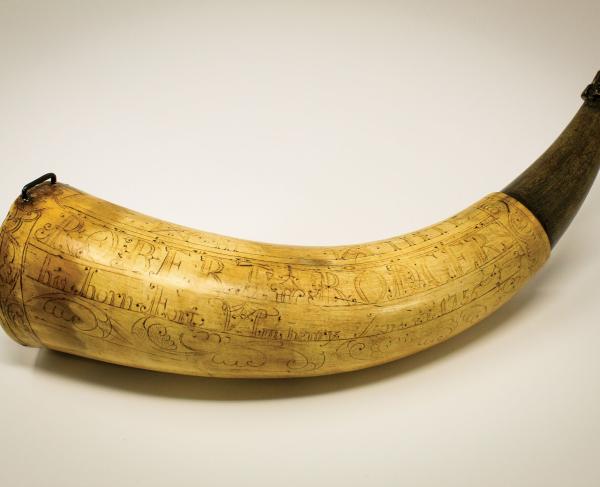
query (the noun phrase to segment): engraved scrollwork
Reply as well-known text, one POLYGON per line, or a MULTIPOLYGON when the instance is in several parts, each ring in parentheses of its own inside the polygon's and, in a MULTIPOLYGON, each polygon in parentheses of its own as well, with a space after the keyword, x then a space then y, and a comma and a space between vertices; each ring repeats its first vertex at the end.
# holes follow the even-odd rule
POLYGON ((182 333, 179 335, 180 343, 187 349, 194 352, 207 352, 207 347, 216 346, 227 343, 231 342, 231 337, 227 335, 222 335, 218 333, 206 330, 202 330, 189 333, 182 333))
POLYGON ((0 314, 4 317, 4 322, 10 329, 15 336, 18 336, 22 330, 29 328, 26 317, 21 303, 13 299, 0 299, 0 314))
POLYGON ((21 287, 22 273, 22 266, 24 247, 20 244, 26 237, 42 214, 42 210, 32 210, 23 208, 19 204, 15 204, 10 211, 3 224, 0 233, 0 308, 1 322, 9 331, 12 337, 21 343, 29 345, 37 345, 39 342, 28 321, 23 303, 21 287))
POLYGON ((20 273, 17 264, 16 266, 18 244, 12 235, 4 231, 0 233, 0 285, 7 285, 11 291, 14 287, 18 279, 20 273))
POLYGON ((71 328, 85 335, 98 338, 107 339, 121 343, 128 343, 128 341, 118 329, 119 327, 113 318, 101 309, 78 297, 66 295, 61 293, 50 293, 37 296, 31 301, 41 301, 42 318, 47 321, 57 326, 64 328, 71 328))
POLYGON ((291 348, 288 350, 294 354, 294 358, 288 360, 287 365, 288 370, 317 370, 321 368, 324 364, 326 359, 326 355, 323 351, 316 354, 312 353, 313 357, 310 357, 309 354, 303 353, 295 349, 291 348))
POLYGON ((136 321, 133 325, 131 331, 134 336, 148 340, 154 347, 160 350, 168 352, 175 352, 179 351, 177 339, 179 334, 176 328, 172 326, 166 321, 160 318, 153 316, 147 316, 136 321))
POLYGON ((335 349, 335 353, 339 360, 345 361, 349 359, 361 361, 372 359, 372 348, 371 348, 373 341, 370 337, 363 337, 358 339, 343 340, 339 346, 335 349))
POLYGON ((449 338, 453 335, 457 325, 456 319, 450 318, 446 318, 434 327, 429 327, 415 334, 414 344, 418 347, 423 348, 428 347, 441 342, 449 338))
POLYGON ((187 326, 171 322, 159 317, 153 316, 146 316, 136 321, 133 325, 131 331, 134 336, 150 343, 153 349, 159 350, 165 352, 188 355, 201 355, 218 352, 222 344, 228 344, 231 340, 231 336, 211 330, 195 329, 191 329, 187 326))
POLYGON ((225 350, 214 353, 211 357, 211 362, 215 365, 220 366, 224 366, 228 368, 244 368, 248 367, 253 368, 259 368, 264 366, 267 362, 267 356, 263 351, 250 347, 245 347, 235 346, 231 349, 226 351, 225 350))
POLYGON ((5 231, 10 234, 16 234, 21 228, 24 223, 32 223, 36 221, 40 218, 42 211, 37 209, 33 210, 27 210, 21 209, 15 206, 10 211, 3 225, 5 231))

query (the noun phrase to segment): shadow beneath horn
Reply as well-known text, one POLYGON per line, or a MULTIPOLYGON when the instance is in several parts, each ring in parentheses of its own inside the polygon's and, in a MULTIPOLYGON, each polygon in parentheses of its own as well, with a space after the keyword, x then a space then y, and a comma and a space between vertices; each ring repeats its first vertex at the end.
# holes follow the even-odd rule
POLYGON ((131 368, 99 362, 44 349, 39 352, 35 365, 41 372, 60 376, 73 381, 150 396, 211 401, 231 401, 281 399, 326 394, 366 386, 410 373, 463 349, 502 326, 517 326, 519 313, 538 300, 543 288, 552 289, 566 267, 572 268, 572 260, 565 258, 572 252, 561 252, 559 258, 555 259, 518 293, 516 297, 480 323, 447 341, 422 352, 393 362, 368 369, 328 376, 282 379, 225 379, 182 376, 131 368))

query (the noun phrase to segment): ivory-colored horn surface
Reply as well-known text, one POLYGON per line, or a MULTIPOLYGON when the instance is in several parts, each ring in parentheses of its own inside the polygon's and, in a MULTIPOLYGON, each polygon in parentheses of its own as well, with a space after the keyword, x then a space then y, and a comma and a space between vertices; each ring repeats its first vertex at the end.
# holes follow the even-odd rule
POLYGON ((31 201, 16 200, 0 232, 0 321, 9 335, 22 344, 48 348, 108 362, 161 371, 204 376, 261 378, 308 376, 337 373, 376 365, 418 352, 460 333, 502 306, 540 268, 551 252, 548 237, 535 216, 515 198, 502 193, 492 193, 458 214, 414 233, 366 244, 334 247, 294 247, 251 242, 193 230, 148 217, 86 194, 67 185, 45 183, 31 190, 31 201))

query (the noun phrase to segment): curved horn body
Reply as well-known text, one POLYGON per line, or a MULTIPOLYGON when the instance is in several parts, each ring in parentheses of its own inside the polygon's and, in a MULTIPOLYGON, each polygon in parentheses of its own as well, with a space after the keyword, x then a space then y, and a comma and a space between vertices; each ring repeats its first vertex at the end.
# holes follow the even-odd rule
POLYGON ((63 184, 40 184, 16 200, 0 232, 0 321, 9 335, 22 344, 49 348, 109 362, 162 371, 196 375, 228 377, 291 377, 337 373, 380 364, 417 352, 449 338, 484 318, 513 296, 541 266, 581 204, 597 172, 600 159, 600 110, 591 96, 570 125, 546 154, 501 193, 490 194, 460 213, 417 232, 367 244, 336 247, 292 247, 245 241, 193 230, 154 219, 95 198, 63 184))

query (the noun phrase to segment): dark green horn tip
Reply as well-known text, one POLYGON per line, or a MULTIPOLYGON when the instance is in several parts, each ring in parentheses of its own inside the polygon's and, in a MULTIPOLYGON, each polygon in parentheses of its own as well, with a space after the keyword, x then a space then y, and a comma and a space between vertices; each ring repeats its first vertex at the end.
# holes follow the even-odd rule
POLYGON ((567 228, 582 204, 600 168, 600 71, 581 95, 585 102, 571 122, 559 137, 544 154, 502 191, 520 201, 536 216, 544 228, 552 245, 556 244, 567 228))

